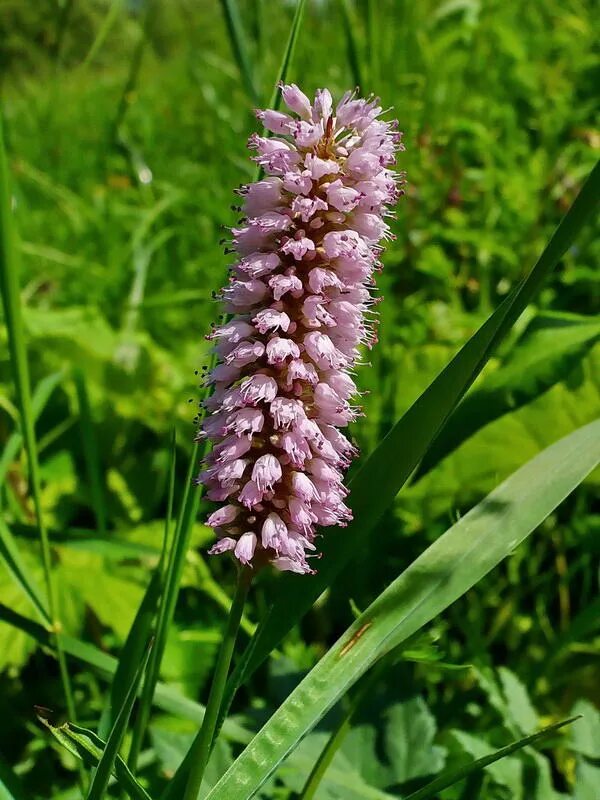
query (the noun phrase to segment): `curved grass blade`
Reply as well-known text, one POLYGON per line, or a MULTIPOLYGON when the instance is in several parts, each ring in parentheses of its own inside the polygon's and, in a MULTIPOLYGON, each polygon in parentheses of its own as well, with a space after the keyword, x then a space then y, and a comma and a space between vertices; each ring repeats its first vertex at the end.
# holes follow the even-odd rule
MULTIPOLYGON (((97 768, 107 744, 90 730, 68 723, 58 726, 53 725, 49 720, 38 714, 38 719, 50 732, 60 745, 90 768, 97 768)), ((150 796, 136 780, 121 757, 117 756, 115 760, 112 772, 119 784, 132 800, 153 800, 150 796)))
POLYGON ((302 21, 305 5, 305 0, 297 0, 289 35, 273 92, 268 107, 277 110, 281 103, 281 93, 278 88, 280 83, 285 83, 288 78, 289 69, 293 58, 298 35, 302 21))
POLYGON ((233 53, 246 89, 253 103, 258 104, 260 100, 260 95, 255 85, 254 72, 251 61, 238 5, 236 0, 221 0, 221 5, 233 53))
POLYGON ((334 704, 374 663, 427 624, 474 585, 519 545, 587 475, 600 460, 600 424, 599 420, 577 430, 546 449, 514 473, 434 543, 372 603, 288 697, 209 794, 207 800, 250 800, 286 757, 334 704))
POLYGON ((355 518, 342 534, 335 530, 326 533, 323 539, 323 553, 317 576, 282 575, 272 602, 275 609, 285 609, 285 613, 273 613, 268 623, 257 632, 252 655, 247 661, 246 672, 240 683, 259 666, 351 560, 361 552, 361 545, 419 463, 457 405, 507 333, 594 212, 600 200, 600 166, 599 162, 530 273, 479 329, 397 423, 357 471, 349 484, 351 489, 350 502, 355 518))
POLYGON ((29 599, 46 625, 51 625, 51 619, 47 609, 46 602, 35 580, 24 561, 12 534, 0 515, 0 555, 13 578, 29 599))
POLYGON ((495 419, 528 403, 560 381, 565 379, 587 351, 600 339, 600 321, 590 318, 561 314, 545 314, 533 320, 515 347, 507 362, 490 375, 479 387, 468 394, 453 413, 420 465, 414 478, 415 482, 476 432, 495 419))
POLYGON ((97 767, 86 800, 103 800, 115 763, 129 720, 137 694, 148 660, 151 648, 151 643, 147 648, 146 652, 136 671, 124 697, 122 704, 116 717, 97 767))
MULTIPOLYGON (((117 670, 118 662, 116 658, 87 643, 72 637, 61 635, 61 643, 65 652, 82 663, 92 667, 104 680, 110 680, 117 670)), ((166 712, 201 725, 204 714, 204 707, 179 693, 176 689, 158 681, 153 700, 153 705, 166 712)), ((53 634, 41 625, 0 603, 0 621, 9 624, 32 638, 42 647, 53 648, 53 634)), ((246 744, 252 739, 250 732, 233 720, 225 720, 223 727, 223 733, 230 741, 246 744)))
POLYGON ((429 800, 435 797, 443 790, 451 786, 507 756, 525 747, 549 738, 552 734, 561 728, 575 721, 581 717, 573 717, 551 725, 531 735, 525 737, 461 767, 446 770, 423 788, 409 795, 405 800, 429 800))

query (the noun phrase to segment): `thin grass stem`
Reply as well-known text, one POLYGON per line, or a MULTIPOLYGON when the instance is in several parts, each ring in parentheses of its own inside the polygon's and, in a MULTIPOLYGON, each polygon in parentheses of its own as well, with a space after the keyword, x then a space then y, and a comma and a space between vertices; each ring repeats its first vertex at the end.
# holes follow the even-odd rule
POLYGON ((39 536, 48 606, 61 679, 69 719, 76 720, 74 699, 65 654, 60 641, 61 625, 59 618, 57 594, 52 572, 52 556, 48 534, 43 517, 41 497, 41 480, 34 426, 35 415, 32 404, 31 389, 21 305, 18 261, 19 251, 12 216, 9 174, 4 142, 3 123, 0 116, 0 282, 8 339, 11 366, 18 398, 22 433, 29 465, 29 481, 39 536))

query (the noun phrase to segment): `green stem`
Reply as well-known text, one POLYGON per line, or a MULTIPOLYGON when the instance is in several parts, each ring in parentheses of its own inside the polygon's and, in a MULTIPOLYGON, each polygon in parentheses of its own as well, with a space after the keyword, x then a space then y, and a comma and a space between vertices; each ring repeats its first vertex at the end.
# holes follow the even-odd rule
POLYGON ((60 638, 61 624, 59 620, 57 595, 52 573, 52 555, 48 534, 43 516, 41 498, 41 479, 35 435, 29 371, 20 296, 18 253, 19 249, 12 216, 8 166, 5 153, 2 122, 0 117, 0 286, 3 302, 11 365, 19 403, 21 430, 27 454, 29 470, 29 481, 39 535, 47 596, 47 604, 67 709, 70 720, 76 721, 74 700, 65 655, 60 638))
POLYGON ((205 714, 200 730, 190 749, 190 757, 191 767, 184 794, 183 800, 197 800, 212 746, 214 734, 225 689, 235 643, 241 620, 245 602, 252 579, 252 571, 248 568, 242 568, 239 574, 238 583, 218 656, 205 714))

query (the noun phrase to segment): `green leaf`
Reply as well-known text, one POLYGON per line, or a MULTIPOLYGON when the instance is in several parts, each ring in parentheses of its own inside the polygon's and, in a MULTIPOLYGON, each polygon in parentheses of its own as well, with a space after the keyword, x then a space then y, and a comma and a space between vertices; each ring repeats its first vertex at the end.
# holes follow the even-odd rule
POLYGON ((449 769, 426 786, 416 792, 410 794, 406 800, 427 800, 438 796, 439 792, 474 773, 489 767, 497 761, 525 747, 546 739, 559 729, 573 722, 578 718, 574 717, 549 726, 535 733, 525 737, 489 754, 483 756, 465 766, 449 769))
POLYGON ((198 453, 199 449, 197 443, 193 448, 188 468, 182 501, 163 581, 164 585, 158 612, 154 647, 150 659, 147 676, 143 688, 132 740, 128 761, 129 766, 134 770, 148 724, 155 688, 159 678, 161 664, 164 654, 169 630, 172 623, 192 527, 197 515, 200 495, 199 487, 192 486, 192 477, 199 461, 198 453))
MULTIPOLYGON (((39 720, 62 746, 86 765, 91 768, 97 768, 106 750, 107 744, 90 730, 68 723, 58 726, 53 725, 50 721, 43 717, 38 715, 39 720)), ((121 786, 132 800, 153 800, 150 796, 136 780, 121 757, 116 756, 111 772, 116 778, 121 786)))
POLYGON ((448 365, 396 424, 376 449, 364 462, 350 482, 350 503, 355 518, 342 534, 334 530, 325 533, 318 573, 314 576, 283 575, 271 604, 277 609, 285 609, 285 613, 272 614, 267 624, 257 632, 252 654, 246 664, 245 675, 240 676, 239 684, 260 665, 286 634, 309 609, 353 557, 361 553, 361 546, 420 461, 456 406, 499 344, 593 213, 600 197, 600 166, 599 162, 534 267, 526 278, 461 349, 448 365))
POLYGON ((112 683, 108 699, 102 714, 98 729, 98 735, 103 739, 107 737, 116 720, 117 711, 124 705, 127 689, 134 680, 135 674, 146 651, 155 616, 161 589, 160 573, 155 569, 139 607, 120 655, 117 668, 112 683))
POLYGON ((260 94, 255 86, 254 70, 250 58, 249 51, 237 0, 221 0, 221 5, 233 54, 237 63, 243 82, 252 102, 256 103, 260 102, 260 94))
POLYGON ((123 738, 126 732, 129 720, 141 681, 149 658, 151 645, 147 649, 143 658, 139 663, 132 680, 123 698, 122 704, 116 716, 101 757, 96 770, 86 800, 102 800, 105 794, 123 738))
POLYGON ((358 26, 355 11, 348 0, 338 0, 345 38, 348 57, 352 75, 352 79, 355 86, 366 92, 366 87, 363 78, 363 71, 362 69, 363 61, 357 36, 358 26))
POLYGON ((559 381, 564 380, 585 353, 600 338, 600 324, 598 320, 572 315, 544 314, 534 319, 509 355, 505 364, 490 375, 479 387, 468 394, 454 412, 422 462, 415 477, 415 481, 439 462, 482 427, 506 413, 522 406, 534 399, 559 381))
POLYGON ((298 35, 302 21, 304 10, 306 0, 297 0, 291 27, 286 46, 271 99, 268 107, 277 110, 281 103, 281 93, 278 84, 287 82, 290 66, 293 59, 295 49, 298 35))
POLYGON ((513 551, 583 479, 600 460, 600 420, 579 429, 542 452, 512 475, 433 544, 371 604, 292 693, 262 729, 210 794, 210 800, 249 800, 288 754, 350 686, 379 658, 403 642, 439 614, 513 551))

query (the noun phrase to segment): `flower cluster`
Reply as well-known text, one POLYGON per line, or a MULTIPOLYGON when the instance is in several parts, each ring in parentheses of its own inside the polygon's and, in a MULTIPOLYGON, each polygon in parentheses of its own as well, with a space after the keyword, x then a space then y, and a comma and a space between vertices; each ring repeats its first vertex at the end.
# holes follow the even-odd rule
POLYGON ((283 98, 292 115, 269 109, 256 114, 271 138, 254 134, 248 141, 266 177, 242 188, 244 221, 231 232, 238 259, 221 294, 229 319, 210 333, 219 362, 206 378, 215 389, 205 404, 207 413, 199 434, 214 443, 199 481, 206 485, 208 498, 222 504, 207 520, 219 538, 210 553, 232 551, 242 564, 258 565, 270 562, 280 569, 308 574, 307 551, 315 551, 315 526, 346 525, 351 518, 342 475, 357 451, 340 430, 355 419, 360 410, 350 403, 357 390, 350 373, 359 358, 361 344, 370 347, 375 342, 374 273, 380 266, 381 240, 391 237, 385 217, 402 192, 403 175, 391 171, 396 151, 403 148, 396 122, 382 121, 378 98, 360 99, 348 92, 334 108, 329 90, 318 90, 313 104, 296 85, 282 85, 283 98))

